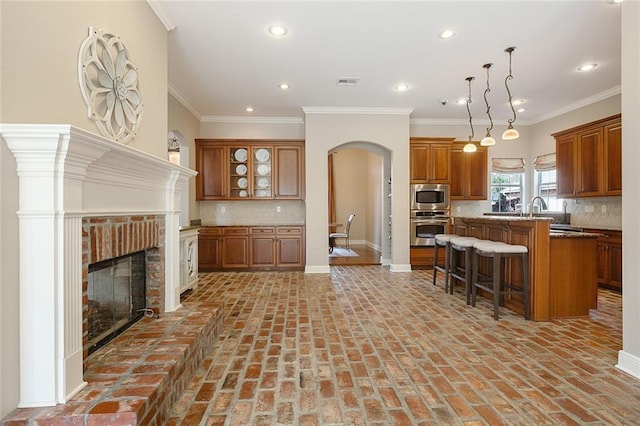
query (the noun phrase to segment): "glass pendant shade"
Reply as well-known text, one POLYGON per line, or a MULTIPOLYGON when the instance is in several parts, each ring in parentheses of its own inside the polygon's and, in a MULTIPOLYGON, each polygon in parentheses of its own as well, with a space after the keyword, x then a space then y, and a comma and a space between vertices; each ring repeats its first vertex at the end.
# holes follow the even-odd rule
POLYGON ((503 133, 502 136, 503 141, 504 140, 514 140, 519 138, 519 132, 515 129, 513 127, 510 123, 508 127, 503 133))
POLYGON ((463 152, 469 153, 472 152, 476 152, 477 150, 477 148, 475 144, 471 143, 467 143, 463 148, 463 152))
POLYGON ((481 141, 480 145, 483 146, 492 146, 496 144, 496 142, 494 138, 489 134, 486 135, 481 141))

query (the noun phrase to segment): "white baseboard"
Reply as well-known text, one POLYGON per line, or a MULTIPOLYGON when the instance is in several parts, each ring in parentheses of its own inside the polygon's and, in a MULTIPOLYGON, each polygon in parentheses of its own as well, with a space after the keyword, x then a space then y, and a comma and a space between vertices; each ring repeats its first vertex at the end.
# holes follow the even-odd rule
POLYGON ((411 264, 390 264, 390 271, 393 272, 411 272, 411 264))
POLYGON ((319 274, 330 273, 330 266, 328 265, 307 265, 306 264, 304 273, 315 274, 319 274))
POLYGON ((620 350, 618 354, 618 362, 615 367, 635 377, 636 378, 640 379, 640 357, 637 356, 625 351, 620 350))

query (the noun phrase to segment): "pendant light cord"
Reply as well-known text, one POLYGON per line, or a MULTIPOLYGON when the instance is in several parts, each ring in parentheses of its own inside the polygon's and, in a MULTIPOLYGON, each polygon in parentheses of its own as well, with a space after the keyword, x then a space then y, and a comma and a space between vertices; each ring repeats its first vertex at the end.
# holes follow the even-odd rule
POLYGON ((486 110, 486 114, 487 114, 490 121, 490 127, 487 128, 487 137, 489 137, 490 133, 493 128, 493 123, 492 118, 490 112, 490 106, 487 98, 487 94, 491 91, 490 87, 489 70, 493 64, 492 63, 488 63, 483 66, 486 70, 487 73, 486 88, 484 92, 484 100, 487 108, 486 110))
POLYGON ((516 112, 514 108, 512 100, 512 95, 508 83, 508 81, 513 79, 512 72, 511 63, 512 53, 515 49, 515 47, 510 47, 504 50, 509 54, 509 73, 505 80, 505 86, 508 94, 509 104, 512 110, 513 115, 513 119, 508 120, 509 125, 512 125, 516 120, 516 112))
POLYGON ((472 118, 470 109, 470 105, 472 101, 471 98, 471 81, 474 80, 474 77, 466 77, 468 78, 464 79, 468 81, 468 98, 466 104, 466 106, 469 118, 469 122, 471 131, 471 135, 469 137, 469 142, 471 142, 474 136, 474 131, 472 123, 472 118))

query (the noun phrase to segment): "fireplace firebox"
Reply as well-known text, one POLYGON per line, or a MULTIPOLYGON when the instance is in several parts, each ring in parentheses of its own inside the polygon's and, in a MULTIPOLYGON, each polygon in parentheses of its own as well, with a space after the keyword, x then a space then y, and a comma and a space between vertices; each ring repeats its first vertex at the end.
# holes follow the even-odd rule
POLYGON ((145 251, 140 251, 131 254, 89 265, 87 296, 88 296, 88 310, 87 314, 88 328, 88 352, 92 353, 104 345, 142 317, 146 312, 145 265, 145 251))

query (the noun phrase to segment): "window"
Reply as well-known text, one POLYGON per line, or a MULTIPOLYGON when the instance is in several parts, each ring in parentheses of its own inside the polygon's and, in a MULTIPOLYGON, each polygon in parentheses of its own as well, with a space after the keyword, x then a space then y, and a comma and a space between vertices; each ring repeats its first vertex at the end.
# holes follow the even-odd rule
POLYGON ((562 199, 557 199, 556 194, 556 157, 554 152, 550 154, 542 155, 535 158, 534 162, 535 176, 535 188, 534 193, 544 199, 545 202, 549 211, 562 211, 562 199))
POLYGON ((522 199, 524 187, 524 160, 521 158, 492 158, 491 186, 491 203, 493 212, 507 212, 522 211, 522 199))
POLYGON ((521 200, 523 192, 524 177, 524 173, 503 173, 491 172, 491 200, 493 212, 508 212, 521 211, 521 200))

